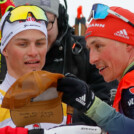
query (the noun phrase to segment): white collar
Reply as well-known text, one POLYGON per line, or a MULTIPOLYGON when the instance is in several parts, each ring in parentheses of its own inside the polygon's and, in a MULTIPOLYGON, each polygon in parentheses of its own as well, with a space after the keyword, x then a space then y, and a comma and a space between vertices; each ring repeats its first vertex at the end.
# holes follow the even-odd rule
POLYGON ((7 73, 4 80, 0 86, 0 89, 4 90, 6 93, 7 91, 16 80, 15 78, 8 74, 8 71, 7 73))

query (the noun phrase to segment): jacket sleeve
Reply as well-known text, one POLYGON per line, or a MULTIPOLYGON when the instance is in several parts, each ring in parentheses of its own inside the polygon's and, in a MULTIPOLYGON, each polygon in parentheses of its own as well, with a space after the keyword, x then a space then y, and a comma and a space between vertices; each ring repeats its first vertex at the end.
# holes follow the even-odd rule
POLYGON ((15 128, 9 127, 11 126, 7 126, 3 128, 0 128, 0 134, 28 134, 28 129, 19 127, 15 128))
POLYGON ((119 114, 121 113, 115 111, 115 109, 110 106, 96 97, 95 101, 92 106, 86 113, 87 116, 94 120, 97 124, 99 126, 110 134, 129 134, 134 132, 134 120, 133 120, 129 118, 128 118, 122 114, 119 114))

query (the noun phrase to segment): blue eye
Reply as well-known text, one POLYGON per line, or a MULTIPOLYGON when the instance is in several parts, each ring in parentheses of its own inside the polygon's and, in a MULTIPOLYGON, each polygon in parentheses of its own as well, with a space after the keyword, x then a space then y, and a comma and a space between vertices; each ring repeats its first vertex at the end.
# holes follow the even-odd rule
POLYGON ((27 43, 19 43, 18 46, 22 47, 26 47, 27 45, 27 43))
POLYGON ((36 44, 36 45, 40 45, 44 44, 39 42, 37 43, 36 44))
POLYGON ((42 42, 36 42, 36 44, 37 46, 41 46, 46 45, 46 42, 44 41, 40 41, 42 42))

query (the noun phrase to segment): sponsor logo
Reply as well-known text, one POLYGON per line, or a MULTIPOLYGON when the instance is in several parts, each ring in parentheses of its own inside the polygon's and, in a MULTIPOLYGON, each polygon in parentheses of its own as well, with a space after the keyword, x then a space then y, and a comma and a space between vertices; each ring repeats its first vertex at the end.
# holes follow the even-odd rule
POLYGON ((130 98, 132 99, 129 99, 128 104, 130 106, 134 105, 134 98, 130 98))
POLYGON ((133 87, 129 89, 130 93, 134 94, 134 87, 133 87))
POLYGON ((25 23, 24 28, 31 26, 40 27, 39 25, 31 24, 30 25, 26 24, 25 23))
POLYGON ((86 102, 86 95, 84 93, 84 95, 78 98, 76 98, 76 101, 83 105, 84 107, 86 105, 85 100, 86 102))
POLYGON ((129 37, 127 33, 126 29, 121 29, 123 30, 120 30, 113 34, 116 36, 121 37, 127 39, 129 39, 129 37))
POLYGON ((59 59, 56 58, 52 61, 57 62, 62 62, 63 60, 63 58, 59 58, 59 59))
POLYGON ((104 28, 105 26, 105 24, 102 24, 97 23, 93 24, 89 24, 88 27, 99 27, 104 28))
MULTIPOLYGON (((33 17, 29 16, 28 17, 26 20, 26 22, 32 21, 35 22, 41 23, 41 21, 35 21, 37 20, 33 17)), ((25 21, 19 21, 19 23, 23 23, 25 21)))

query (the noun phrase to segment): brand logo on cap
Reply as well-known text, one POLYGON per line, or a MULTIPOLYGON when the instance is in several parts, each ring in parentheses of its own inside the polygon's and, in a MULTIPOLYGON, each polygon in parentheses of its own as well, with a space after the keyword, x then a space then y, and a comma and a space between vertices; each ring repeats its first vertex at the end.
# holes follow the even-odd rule
POLYGON ((88 27, 100 27, 104 28, 105 26, 105 24, 102 24, 97 23, 93 24, 89 24, 88 27))
POLYGON ((51 5, 50 1, 51 2, 50 0, 40 0, 40 5, 46 6, 50 7, 51 5))
POLYGON ((113 34, 116 36, 123 37, 121 38, 129 39, 129 37, 127 33, 126 29, 121 29, 123 30, 120 30, 113 34))

